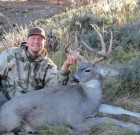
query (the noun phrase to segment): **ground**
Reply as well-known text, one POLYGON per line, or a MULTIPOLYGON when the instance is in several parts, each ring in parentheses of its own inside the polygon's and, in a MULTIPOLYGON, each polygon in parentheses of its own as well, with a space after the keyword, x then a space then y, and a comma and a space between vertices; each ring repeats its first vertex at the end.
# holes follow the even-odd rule
POLYGON ((4 23, 7 23, 11 25, 15 24, 22 25, 27 25, 33 21, 38 19, 47 18, 53 15, 58 14, 63 11, 61 10, 71 4, 70 0, 59 0, 59 4, 58 5, 57 0, 48 0, 40 1, 42 0, 22 1, 2 1, 0 0, 0 25, 4 23))

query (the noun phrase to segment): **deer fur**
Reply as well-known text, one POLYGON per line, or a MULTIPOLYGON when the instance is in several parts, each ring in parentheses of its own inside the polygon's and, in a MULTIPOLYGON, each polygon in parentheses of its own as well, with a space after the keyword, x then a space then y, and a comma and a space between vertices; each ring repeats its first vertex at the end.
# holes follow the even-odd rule
POLYGON ((56 86, 45 88, 40 90, 32 91, 22 95, 18 96, 3 104, 0 108, 0 134, 9 135, 13 130, 21 128, 23 126, 30 127, 30 131, 37 131, 40 126, 45 123, 53 125, 54 124, 58 124, 68 126, 77 131, 82 132, 87 130, 91 127, 97 125, 101 123, 105 123, 114 124, 120 126, 125 127, 136 132, 140 132, 140 127, 134 124, 127 123, 116 120, 111 118, 105 117, 94 117, 98 111, 108 113, 114 112, 112 113, 117 114, 125 114, 139 118, 140 118, 140 114, 135 112, 131 112, 118 107, 114 107, 106 104, 102 104, 102 77, 113 78, 119 74, 119 72, 115 70, 102 66, 97 65, 93 65, 90 63, 85 61, 80 63, 78 70, 74 75, 74 79, 80 84, 72 84, 64 86, 56 86))

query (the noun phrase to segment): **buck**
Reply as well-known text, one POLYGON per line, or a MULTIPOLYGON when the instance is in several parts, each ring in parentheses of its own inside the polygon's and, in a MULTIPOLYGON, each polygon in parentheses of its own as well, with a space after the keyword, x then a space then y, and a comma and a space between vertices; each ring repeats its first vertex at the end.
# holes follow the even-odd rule
MULTIPOLYGON (((112 46, 112 32, 111 37, 109 48, 107 52, 107 50, 102 36, 97 28, 98 27, 93 26, 99 37, 101 41, 102 45, 102 51, 97 51, 90 48, 94 53, 98 54, 95 59, 91 63, 86 61, 80 56, 81 61, 78 67, 77 71, 73 76, 73 80, 79 84, 70 84, 66 86, 54 86, 46 88, 36 91, 29 92, 20 96, 18 96, 3 104, 0 109, 0 134, 7 135, 14 134, 13 131, 22 127, 26 127, 26 135, 29 131, 33 133, 36 132, 41 125, 45 123, 53 125, 54 124, 58 124, 68 126, 74 130, 79 132, 83 132, 90 129, 90 127, 103 123, 112 124, 124 127, 129 129, 138 133, 140 132, 140 127, 137 125, 132 123, 128 123, 107 117, 99 117, 95 116, 97 112, 110 113, 119 115, 124 114, 140 118, 140 113, 134 112, 129 111, 122 108, 109 105, 105 104, 102 104, 102 78, 105 77, 110 78, 114 78, 118 76, 119 72, 113 69, 108 68, 97 64, 99 62, 105 59, 110 54, 112 46)), ((73 54, 78 56, 78 53, 73 54)), ((86 43, 82 41, 84 44, 86 43)))

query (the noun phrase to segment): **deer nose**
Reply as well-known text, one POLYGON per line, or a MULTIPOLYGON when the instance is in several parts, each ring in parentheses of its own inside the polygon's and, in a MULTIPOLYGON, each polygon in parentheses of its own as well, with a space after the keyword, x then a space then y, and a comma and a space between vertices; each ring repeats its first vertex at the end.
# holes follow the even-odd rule
POLYGON ((76 78, 73 74, 70 78, 70 81, 73 83, 79 83, 80 82, 78 78, 76 78))

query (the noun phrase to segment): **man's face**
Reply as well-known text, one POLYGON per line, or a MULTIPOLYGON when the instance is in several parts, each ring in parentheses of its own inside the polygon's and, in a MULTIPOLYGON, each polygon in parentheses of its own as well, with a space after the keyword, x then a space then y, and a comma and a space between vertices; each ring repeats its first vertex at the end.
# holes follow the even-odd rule
POLYGON ((29 53, 34 56, 39 54, 44 47, 46 42, 46 40, 40 35, 33 35, 31 36, 30 36, 27 38, 28 50, 29 53))

